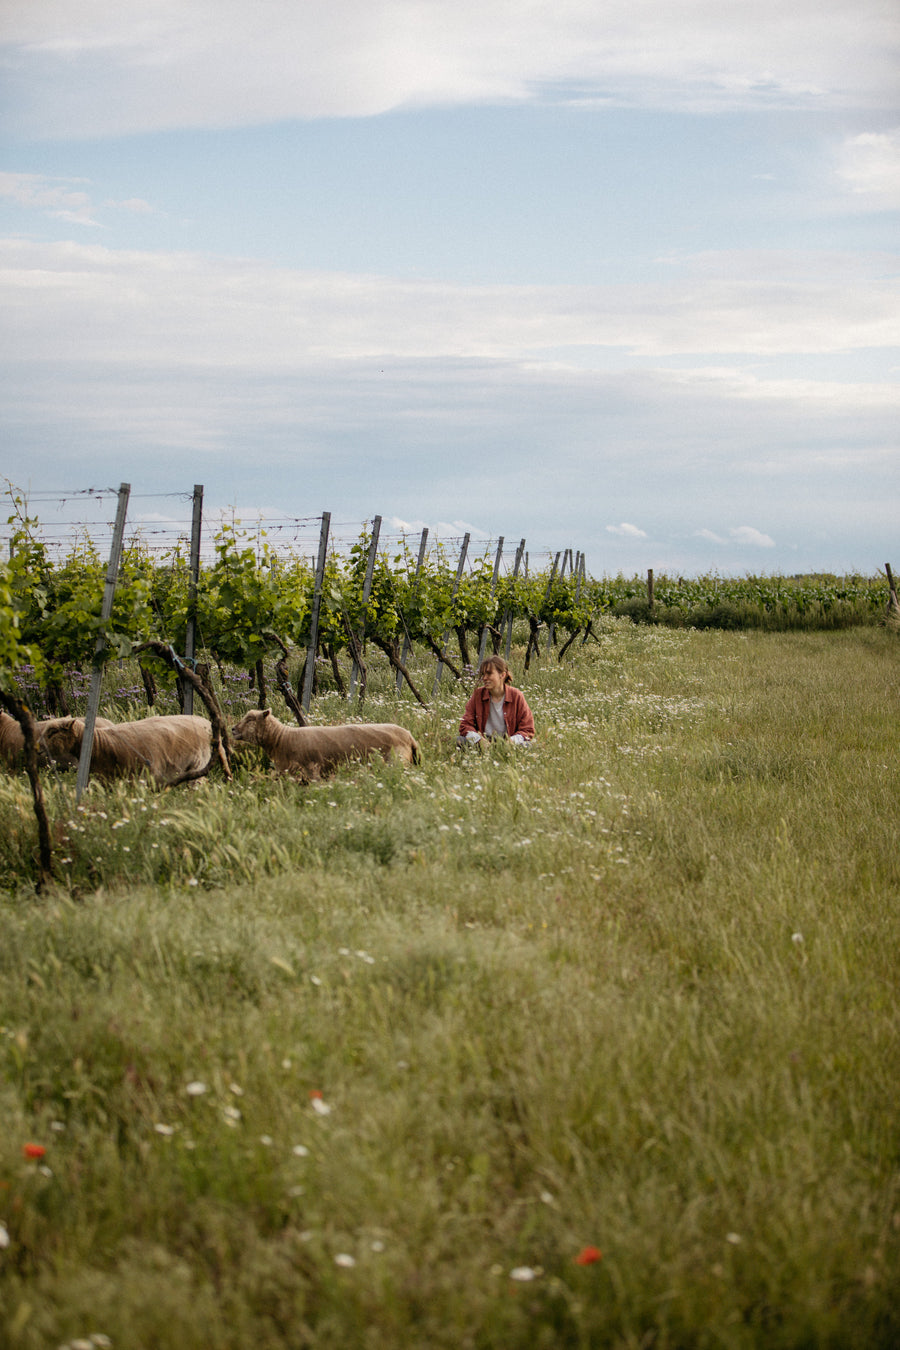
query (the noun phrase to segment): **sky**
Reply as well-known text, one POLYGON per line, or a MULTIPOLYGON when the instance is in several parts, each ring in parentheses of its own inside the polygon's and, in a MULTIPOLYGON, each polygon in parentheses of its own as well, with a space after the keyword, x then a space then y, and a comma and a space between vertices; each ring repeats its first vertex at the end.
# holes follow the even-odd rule
POLYGON ((355 0, 3 0, 0 28, 0 477, 41 498, 131 482, 137 520, 152 494, 188 494, 202 482, 206 505, 246 519, 316 516, 361 523, 382 515, 385 529, 527 543, 532 557, 568 548, 583 552, 592 575, 842 572, 900 568, 900 231, 900 8, 891 0, 355 0))

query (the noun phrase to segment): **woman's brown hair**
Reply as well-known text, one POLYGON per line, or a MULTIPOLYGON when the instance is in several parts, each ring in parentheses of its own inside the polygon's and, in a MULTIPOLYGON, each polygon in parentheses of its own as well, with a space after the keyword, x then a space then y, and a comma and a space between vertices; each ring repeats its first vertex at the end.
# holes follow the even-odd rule
POLYGON ((481 663, 479 670, 479 678, 482 678, 486 670, 491 669, 495 669, 504 677, 504 684, 511 684, 512 675, 509 667, 505 659, 498 655, 489 655, 481 663))

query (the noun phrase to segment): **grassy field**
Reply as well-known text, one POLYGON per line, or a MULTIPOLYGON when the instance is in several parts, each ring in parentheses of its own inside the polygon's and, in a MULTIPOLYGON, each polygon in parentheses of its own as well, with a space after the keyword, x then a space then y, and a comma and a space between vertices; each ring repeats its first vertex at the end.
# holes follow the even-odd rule
MULTIPOLYGON (((59 879, 38 897, 28 879, 35 832, 25 776, 0 776, 0 1345, 20 1350, 88 1344, 143 1350, 639 1347, 896 1347, 900 1342, 900 795, 897 782, 899 637, 881 628, 787 635, 664 630, 605 620, 599 643, 533 664, 524 683, 540 733, 531 749, 459 753, 452 746, 464 695, 449 679, 430 713, 393 694, 387 674, 372 672, 365 718, 406 723, 424 747, 420 768, 356 767, 307 789, 255 768, 162 793, 142 783, 90 789, 76 808, 72 781, 46 782, 59 879)), ((347 705, 327 693, 314 704, 317 720, 344 719, 347 705)))

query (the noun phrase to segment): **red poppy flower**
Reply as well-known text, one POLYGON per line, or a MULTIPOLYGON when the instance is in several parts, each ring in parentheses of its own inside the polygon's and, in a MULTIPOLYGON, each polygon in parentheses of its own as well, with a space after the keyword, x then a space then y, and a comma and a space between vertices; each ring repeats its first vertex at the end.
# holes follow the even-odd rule
POLYGON ((576 1264, 587 1266, 602 1260, 602 1253, 596 1246, 585 1246, 574 1259, 576 1264))
POLYGON ((34 1143, 27 1143, 23 1145, 23 1155, 28 1159, 39 1159, 44 1157, 47 1149, 42 1145, 34 1143))
POLYGON ((322 1099, 323 1095, 322 1091, 318 1089, 311 1089, 308 1096, 312 1099, 322 1099))

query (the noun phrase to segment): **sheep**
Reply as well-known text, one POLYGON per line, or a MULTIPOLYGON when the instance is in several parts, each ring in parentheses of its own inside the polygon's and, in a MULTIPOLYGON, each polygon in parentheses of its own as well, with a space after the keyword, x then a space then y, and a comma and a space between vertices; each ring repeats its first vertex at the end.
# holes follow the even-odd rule
POLYGON ((277 770, 296 774, 307 780, 318 779, 341 763, 355 759, 363 759, 378 751, 386 761, 394 753, 405 763, 419 763, 420 755, 418 744, 408 730, 396 724, 346 724, 315 727, 293 727, 280 722, 269 709, 249 711, 232 729, 231 734, 235 741, 259 746, 265 751, 277 770))
MULTIPOLYGON (((0 762, 4 762, 11 770, 21 765, 24 746, 24 738, 21 726, 17 719, 4 711, 0 711, 0 762)), ((49 718, 34 721, 34 738, 39 758, 46 761, 48 757, 45 750, 44 739, 47 732, 56 727, 70 722, 72 718, 49 718)), ((106 718, 96 717, 96 728, 109 728, 116 724, 106 718)))
MULTIPOLYGON (((194 715, 150 716, 134 722, 117 723, 101 728, 95 725, 91 759, 91 773, 104 778, 120 777, 141 773, 146 768, 159 785, 173 785, 201 777, 208 771, 211 760, 211 723, 204 718, 194 715)), ((80 757, 84 727, 84 718, 62 719, 62 723, 44 734, 44 747, 54 762, 68 766, 77 765, 80 757)))

